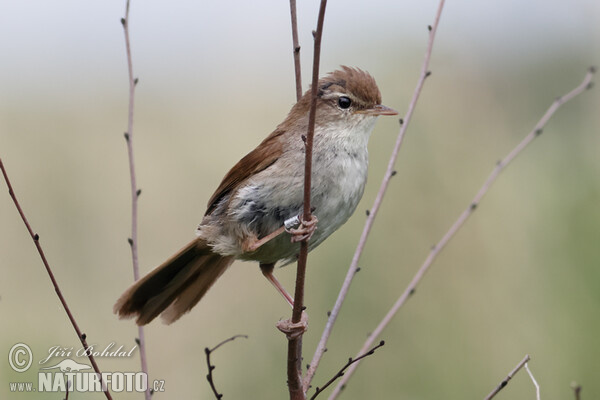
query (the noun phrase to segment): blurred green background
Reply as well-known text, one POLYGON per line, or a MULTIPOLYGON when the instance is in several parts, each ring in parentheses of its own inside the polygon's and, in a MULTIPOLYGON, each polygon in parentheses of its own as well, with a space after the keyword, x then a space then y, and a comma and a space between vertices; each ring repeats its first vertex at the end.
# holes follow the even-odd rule
MULTIPOLYGON (((342 399, 450 399, 483 398, 528 353, 544 399, 572 399, 571 380, 581 383, 585 400, 600 397, 600 97, 596 88, 570 102, 554 116, 541 137, 504 172, 477 211, 436 262, 414 296, 382 336, 388 344, 361 365, 342 399)), ((498 2, 448 1, 443 15, 426 85, 405 141, 394 178, 359 266, 363 267, 353 285, 313 385, 322 385, 359 347, 411 279, 429 251, 471 199, 498 160, 529 132, 555 97, 578 85, 590 65, 600 63, 600 6, 596 0, 558 1, 512 1, 498 2)), ((124 1, 42 1, 0 3, 0 153, 24 209, 37 232, 65 296, 89 342, 104 347, 113 341, 130 349, 138 332, 131 321, 119 321, 112 313, 113 302, 131 282, 129 180, 125 140, 128 86, 122 27, 124 1)), ((130 21, 135 73, 139 78, 134 128, 137 175, 140 189, 140 262, 143 273, 150 270, 192 238, 208 198, 228 168, 251 149, 282 120, 295 100, 288 1, 247 2, 133 1, 130 21)), ((151 379, 164 379, 166 391, 156 399, 211 399, 203 350, 234 334, 248 334, 214 353, 216 385, 226 398, 286 399, 286 340, 273 326, 291 312, 252 263, 236 263, 191 313, 170 327, 155 321, 146 329, 151 379)), ((53 345, 78 348, 78 342, 7 192, 0 195, 0 392, 3 398, 38 399, 49 395, 9 394, 8 381, 37 381, 37 363, 53 345), (9 369, 7 351, 17 342, 25 342, 34 350, 34 368, 20 375, 9 369)), ((331 71, 341 64, 361 67, 376 76, 385 103, 404 114, 415 85, 437 1, 330 2, 326 14, 321 72, 331 71)), ((381 118, 371 139, 369 185, 354 217, 309 257, 307 299, 310 327, 304 346, 305 363, 309 361, 345 274, 386 165, 399 126, 395 118, 381 118)), ((317 0, 298 2, 305 89, 312 58, 311 30, 316 25, 317 0)), ((534 388, 523 370, 497 398, 533 399, 534 388)), ((97 360, 103 371, 139 371, 139 357, 97 360)), ((296 269, 289 267, 275 272, 291 291, 296 269)), ((115 399, 143 398, 140 394, 115 393, 115 399)), ((81 393, 72 398, 101 399, 103 395, 81 393)))

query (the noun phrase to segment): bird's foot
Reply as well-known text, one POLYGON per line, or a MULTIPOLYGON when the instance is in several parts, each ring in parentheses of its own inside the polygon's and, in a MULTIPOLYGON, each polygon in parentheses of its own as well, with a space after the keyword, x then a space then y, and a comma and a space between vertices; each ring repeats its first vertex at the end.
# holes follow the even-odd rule
POLYGON ((308 316, 306 312, 302 310, 301 319, 299 322, 295 323, 290 319, 286 320, 282 320, 277 322, 276 326, 280 331, 284 333, 289 340, 295 339, 301 336, 307 331, 308 327, 308 316))
POLYGON ((291 242, 293 243, 300 242, 304 240, 309 240, 312 236, 317 228, 317 224, 318 220, 316 216, 311 214, 311 219, 308 221, 304 221, 301 216, 297 216, 285 221, 285 229, 291 236, 291 242))

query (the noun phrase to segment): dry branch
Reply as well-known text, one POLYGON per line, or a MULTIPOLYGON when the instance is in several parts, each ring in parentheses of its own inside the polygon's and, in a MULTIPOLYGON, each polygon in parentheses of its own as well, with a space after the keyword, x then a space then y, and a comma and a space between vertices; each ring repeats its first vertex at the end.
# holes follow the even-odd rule
POLYGON ((294 65, 295 75, 295 80, 296 96, 298 102, 302 96, 301 68, 300 57, 300 48, 298 36, 297 19, 296 4, 296 0, 290 0, 291 26, 292 30, 293 50, 294 65))
MULTIPOLYGON (((314 47, 311 98, 311 104, 309 113, 308 130, 305 141, 305 165, 304 180, 303 221, 311 221, 311 184, 313 143, 316 115, 316 107, 318 92, 318 82, 322 31, 327 0, 321 0, 316 31, 314 33, 314 47)), ((305 390, 303 390, 301 370, 302 352, 302 334, 288 340, 288 350, 287 371, 290 400, 305 400, 305 390)), ((304 288, 308 250, 308 239, 301 241, 300 252, 298 258, 293 310, 292 315, 292 323, 300 323, 304 307, 304 288)))
POLYGON ((218 393, 218 391, 215 386, 212 372, 217 367, 211 364, 210 355, 216 350, 223 345, 236 339, 237 338, 248 338, 248 335, 236 335, 221 342, 212 348, 205 348, 205 352, 207 365, 208 373, 206 377, 215 396, 218 400, 222 398, 223 394, 218 393))
MULTIPOLYGON (((138 200, 141 190, 137 188, 134 158, 133 143, 133 122, 134 110, 135 90, 138 80, 134 78, 129 31, 129 17, 130 1, 127 0, 126 4, 125 17, 121 19, 125 37, 126 51, 128 69, 129 89, 128 114, 128 126, 124 136, 127 144, 131 189, 131 236, 128 240, 131 248, 134 281, 139 280, 138 241, 137 229, 138 213, 138 200)), ((144 328, 138 325, 138 337, 136 341, 139 346, 139 351, 142 371, 148 376, 148 372, 144 328)), ((150 400, 151 396, 150 387, 145 390, 145 399, 150 400)))
POLYGON ((45 254, 40 243, 40 238, 38 234, 34 232, 25 215, 18 201, 13 189, 7 173, 3 164, 2 159, 0 159, 0 169, 9 190, 9 193, 34 243, 47 272, 57 295, 79 339, 82 344, 95 372, 98 374, 100 383, 104 389, 104 393, 107 399, 112 400, 112 398, 102 379, 101 372, 91 352, 87 351, 89 347, 86 340, 87 335, 81 331, 60 289, 57 281, 46 258, 45 254))
POLYGON ((536 389, 536 400, 541 400, 540 393, 540 387, 534 376, 529 368, 528 363, 525 363, 525 368, 536 389))
POLYGON ((354 358, 350 358, 347 362, 332 378, 321 387, 317 387, 315 393, 309 400, 313 400, 320 394, 336 380, 344 375, 346 369, 356 362, 373 354, 378 349, 386 343, 382 340, 380 343, 371 349, 366 353, 353 359, 354 358))
POLYGON ((530 360, 530 356, 526 355, 512 371, 508 374, 506 378, 502 380, 498 386, 491 392, 486 396, 484 400, 491 400, 499 391, 503 389, 518 371, 530 360))

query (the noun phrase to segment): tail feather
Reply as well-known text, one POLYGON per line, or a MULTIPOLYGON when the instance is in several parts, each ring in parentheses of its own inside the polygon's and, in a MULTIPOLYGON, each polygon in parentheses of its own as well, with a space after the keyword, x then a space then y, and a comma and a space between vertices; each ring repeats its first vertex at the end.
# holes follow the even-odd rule
POLYGON ((233 257, 222 257, 212 253, 210 256, 205 256, 207 261, 203 261, 204 267, 187 280, 186 284, 181 285, 176 298, 161 315, 162 320, 168 324, 174 322, 196 305, 212 285, 231 264, 233 261, 233 257))
POLYGON ((137 325, 145 325, 161 314, 163 321, 169 324, 176 320, 193 308, 213 284, 233 261, 233 257, 224 257, 212 252, 204 240, 195 239, 177 253, 144 277, 133 284, 130 288, 126 290, 116 303, 113 310, 122 318, 130 318, 137 317, 136 321, 137 325))

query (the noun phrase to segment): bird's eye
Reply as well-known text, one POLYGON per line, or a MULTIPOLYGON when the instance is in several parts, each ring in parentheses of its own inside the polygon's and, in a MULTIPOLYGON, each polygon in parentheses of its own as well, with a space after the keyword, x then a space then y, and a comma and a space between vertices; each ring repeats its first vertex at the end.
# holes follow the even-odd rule
POLYGON ((351 106, 352 102, 353 101, 349 98, 345 96, 341 96, 338 100, 338 106, 342 109, 347 109, 351 106))

